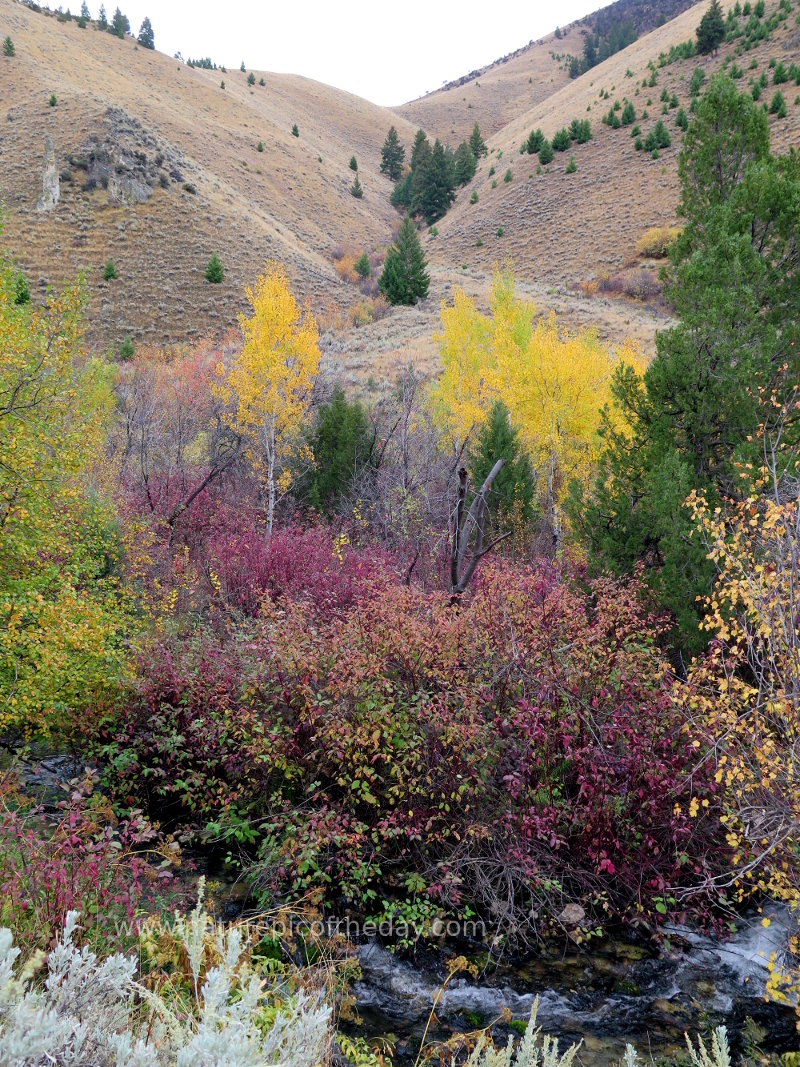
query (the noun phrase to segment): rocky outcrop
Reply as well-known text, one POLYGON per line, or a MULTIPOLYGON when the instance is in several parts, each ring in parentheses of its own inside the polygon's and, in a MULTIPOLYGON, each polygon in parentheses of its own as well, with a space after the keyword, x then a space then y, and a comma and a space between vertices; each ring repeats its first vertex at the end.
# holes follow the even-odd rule
POLYGON ((69 157, 70 165, 85 173, 84 190, 90 192, 100 189, 106 190, 109 204, 128 207, 146 202, 157 185, 167 187, 172 182, 182 183, 184 162, 180 154, 172 145, 143 128, 139 121, 119 108, 107 108, 103 128, 89 136, 78 154, 69 157))
POLYGON ((45 139, 45 154, 42 179, 42 195, 35 206, 38 211, 52 211, 59 202, 60 194, 59 174, 57 166, 53 141, 48 134, 45 139))

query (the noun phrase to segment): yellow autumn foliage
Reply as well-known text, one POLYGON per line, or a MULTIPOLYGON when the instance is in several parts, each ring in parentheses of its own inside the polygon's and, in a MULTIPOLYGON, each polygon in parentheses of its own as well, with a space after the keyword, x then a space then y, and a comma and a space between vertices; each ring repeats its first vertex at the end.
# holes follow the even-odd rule
POLYGON ((629 363, 641 374, 646 362, 635 344, 627 343, 614 350, 600 342, 594 331, 573 334, 559 327, 556 316, 538 317, 534 306, 517 296, 512 273, 508 269, 494 275, 490 298, 491 316, 482 315, 462 289, 457 289, 451 306, 442 305, 442 329, 437 336, 443 368, 430 396, 436 421, 444 436, 458 452, 473 431, 484 424, 496 399, 505 403, 539 477, 546 482, 551 503, 558 504, 572 478, 587 481, 600 450, 601 409, 612 400, 610 389, 613 372, 622 363, 629 363))
POLYGON ((84 357, 82 351, 84 296, 79 285, 49 296, 44 307, 15 304, 13 264, 0 253, 0 565, 0 729, 29 736, 69 732, 71 725, 90 711, 99 714, 116 691, 123 671, 122 640, 124 621, 117 593, 118 547, 111 513, 90 489, 88 472, 101 453, 104 427, 112 409, 111 368, 102 362, 84 357))
MULTIPOLYGON (((800 897, 797 857, 800 846, 800 627, 800 505, 796 490, 797 469, 786 481, 765 467, 761 472, 742 471, 752 489, 740 499, 712 508, 701 493, 693 493, 687 501, 718 574, 706 604, 705 627, 713 641, 706 656, 694 662, 678 698, 713 739, 714 778, 724 797, 727 840, 734 852, 729 881, 732 898, 739 901, 763 894, 798 908, 800 897)), ((793 1003, 800 992, 800 968, 772 966, 768 990, 774 998, 793 1003)), ((800 954, 800 936, 792 947, 800 954)))
POLYGON ((292 452, 307 413, 312 389, 319 367, 320 355, 316 322, 308 306, 301 310, 291 292, 286 272, 277 263, 271 262, 252 288, 245 290, 253 314, 240 317, 243 345, 230 370, 218 367, 220 396, 233 402, 232 424, 249 442, 248 456, 267 488, 267 530, 271 532, 278 491, 285 492, 290 485, 290 471, 281 464, 292 452))

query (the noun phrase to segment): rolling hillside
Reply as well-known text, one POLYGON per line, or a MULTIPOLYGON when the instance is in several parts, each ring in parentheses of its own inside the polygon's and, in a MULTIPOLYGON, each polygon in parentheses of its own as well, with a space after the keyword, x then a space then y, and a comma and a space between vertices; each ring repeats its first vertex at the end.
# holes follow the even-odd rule
POLYGON ((340 241, 380 247, 390 240, 396 214, 389 204, 390 182, 379 174, 380 148, 392 120, 407 141, 415 131, 376 105, 303 78, 256 73, 256 85, 249 87, 246 73, 192 69, 163 54, 139 48, 134 42, 31 11, 14 0, 0 0, 0 37, 12 36, 17 53, 13 59, 0 57, 0 109, 6 118, 0 130, 0 188, 7 209, 6 240, 30 278, 34 292, 86 269, 91 293, 90 340, 112 344, 129 333, 135 339, 169 341, 228 328, 242 302, 243 290, 271 256, 284 263, 299 292, 320 304, 353 300, 353 290, 337 278, 330 252, 340 241), (46 134, 53 139, 60 179, 60 202, 51 212, 37 212, 46 134), (227 272, 222 285, 210 286, 202 279, 208 258, 216 249, 227 272), (355 153, 365 196, 359 201, 349 193, 354 175, 347 164, 355 153), (102 266, 112 256, 120 277, 110 284, 101 281, 102 266), (145 195, 145 203, 111 202, 145 195))
MULTIPOLYGON (((489 140, 490 155, 482 161, 472 183, 459 192, 456 204, 438 226, 438 237, 427 239, 427 251, 436 264, 462 264, 474 273, 487 274, 495 263, 511 259, 519 278, 568 287, 618 269, 635 259, 635 244, 648 227, 674 222, 678 198, 677 159, 682 134, 675 122, 681 108, 689 114, 691 75, 699 67, 709 76, 734 61, 743 89, 763 74, 768 80, 762 98, 768 105, 778 87, 788 105, 786 118, 771 117, 773 147, 783 152, 800 141, 800 89, 792 81, 775 87, 771 61, 790 63, 800 60, 800 30, 794 10, 767 39, 735 59, 735 43, 724 45, 715 57, 694 57, 658 66, 659 56, 692 37, 707 4, 703 1, 554 93, 513 120, 489 140), (594 138, 589 143, 555 155, 554 162, 540 173, 539 160, 519 151, 530 130, 540 128, 549 139, 573 119, 590 118, 594 138), (631 126, 614 129, 602 122, 604 114, 627 99, 632 102, 644 137, 660 118, 669 131, 672 146, 659 152, 656 160, 648 152, 635 150, 631 126), (571 154, 578 168, 574 174, 564 173, 571 154)), ((767 17, 778 9, 778 0, 767 4, 767 17)))
MULTIPOLYGON (((491 66, 474 77, 392 111, 304 78, 256 72, 252 86, 244 72, 194 69, 134 42, 32 11, 16 0, 0 0, 0 36, 12 35, 16 57, 0 57, 0 192, 6 208, 5 241, 30 279, 33 296, 83 270, 90 295, 89 342, 116 349, 122 339, 162 344, 228 332, 244 304, 244 290, 271 256, 285 264, 298 294, 309 298, 325 320, 362 299, 357 288, 339 277, 332 262, 336 246, 381 251, 400 218, 389 202, 392 184, 379 173, 380 147, 392 122, 408 150, 418 125, 454 144, 479 121, 491 151, 434 234, 423 235, 433 277, 428 301, 414 309, 394 309, 377 323, 327 330, 324 357, 346 380, 385 386, 402 363, 413 362, 425 373, 437 368, 436 331, 440 302, 461 284, 483 304, 494 264, 511 261, 521 290, 544 311, 555 310, 570 327, 595 326, 606 339, 638 338, 648 350, 669 315, 654 291, 639 300, 596 291, 608 274, 646 270, 645 281, 656 282, 657 265, 636 260, 635 244, 647 227, 674 221, 678 194, 676 165, 681 133, 675 122, 681 108, 689 112, 691 75, 700 66, 707 75, 734 62, 743 88, 764 75, 767 104, 775 91, 771 61, 800 62, 798 3, 767 39, 746 51, 729 42, 714 56, 659 64, 659 57, 692 37, 707 0, 654 29, 658 13, 686 7, 686 0, 625 0, 491 66), (630 11, 638 12, 640 39, 572 81, 565 56, 582 53, 584 33, 630 11), (548 137, 577 118, 590 120, 594 139, 560 155, 541 174, 537 159, 519 151, 530 130, 540 127, 548 137), (644 136, 661 117, 673 142, 657 155, 635 150, 630 126, 612 130, 601 118, 628 99, 644 136), (61 199, 52 211, 38 211, 46 136, 53 140, 61 199), (222 285, 207 284, 202 274, 213 251, 219 252, 226 272, 222 285), (358 159, 363 200, 351 196, 350 156, 358 159), (111 257, 120 277, 106 283, 101 270, 111 257), (565 174, 571 153, 578 169, 565 174)), ((783 150, 800 139, 800 86, 782 84, 788 115, 772 119, 774 145, 783 150)), ((779 11, 779 0, 767 0, 766 18, 779 11)))
POLYGON ((559 29, 559 38, 554 33, 530 43, 484 68, 472 72, 434 92, 396 108, 397 113, 443 140, 455 143, 467 137, 477 121, 485 135, 493 135, 515 119, 569 84, 568 56, 583 56, 585 36, 592 30, 604 35, 614 23, 630 23, 639 36, 648 33, 661 21, 666 21, 692 5, 692 0, 617 0, 592 15, 559 29))

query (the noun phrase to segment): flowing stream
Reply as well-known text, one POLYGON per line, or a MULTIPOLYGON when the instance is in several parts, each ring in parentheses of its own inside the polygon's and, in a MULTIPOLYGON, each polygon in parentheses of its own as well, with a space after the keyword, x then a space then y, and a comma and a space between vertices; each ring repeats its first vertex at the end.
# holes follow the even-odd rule
MULTIPOLYGON (((430 956, 424 965, 414 966, 372 940, 357 949, 363 977, 352 987, 362 1024, 355 1032, 388 1039, 398 1063, 413 1064, 426 1027, 428 1043, 490 1024, 506 1008, 519 1023, 528 1021, 534 999, 539 997, 538 1022, 544 1031, 560 1038, 562 1049, 570 1042, 581 1042, 580 1060, 588 1067, 603 1067, 620 1061, 628 1041, 646 1058, 685 1054, 684 1034, 707 1034, 713 1026, 725 1024, 735 1053, 740 1044, 748 1017, 764 1032, 763 1050, 778 1053, 800 1048, 794 1008, 765 1001, 765 989, 772 957, 779 967, 786 954, 790 933, 797 930, 797 920, 784 907, 770 905, 761 913, 738 919, 736 933, 722 941, 682 927, 667 928, 667 942, 659 952, 634 943, 610 939, 583 951, 572 945, 559 956, 534 957, 523 963, 505 964, 474 979, 461 973, 452 978, 437 1001, 446 973, 443 956, 430 956)), ((68 757, 60 756, 42 760, 22 778, 48 804, 58 800, 61 786, 80 770, 68 757)), ((216 870, 210 875, 223 884, 222 901, 226 919, 240 916, 245 905, 242 884, 234 885, 216 870)), ((517 1030, 502 1023, 492 1031, 501 1040, 517 1030)))
MULTIPOLYGON (((599 1067, 619 1061, 629 1040, 645 1056, 669 1055, 685 1049, 684 1034, 707 1033, 712 1026, 726 1024, 734 1049, 740 1043, 745 1022, 750 1017, 765 1033, 764 1050, 780 1052, 799 1047, 794 1009, 764 1001, 770 956, 783 957, 793 920, 785 910, 773 906, 741 924, 730 940, 720 941, 680 928, 669 929, 667 946, 658 955, 634 943, 612 942, 587 954, 574 949, 555 959, 536 959, 522 965, 504 967, 475 980, 460 974, 451 979, 441 995, 427 1039, 445 1039, 453 1033, 488 1024, 506 1007, 515 1020, 528 1021, 534 997, 539 996, 538 1022, 546 1032, 559 1037, 562 1044, 581 1040, 581 1062, 599 1067)), ((426 970, 399 959, 374 942, 358 949, 363 976, 353 990, 366 1032, 391 1039, 399 1060, 413 1061, 443 979, 434 966, 426 970)), ((501 1039, 513 1030, 501 1024, 494 1032, 501 1039)))

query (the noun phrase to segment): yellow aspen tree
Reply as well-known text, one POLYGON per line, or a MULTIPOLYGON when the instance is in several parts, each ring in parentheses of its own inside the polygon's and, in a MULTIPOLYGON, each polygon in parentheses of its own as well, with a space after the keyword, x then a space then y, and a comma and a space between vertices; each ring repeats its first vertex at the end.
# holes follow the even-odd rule
MULTIPOLYGON (((757 471, 749 463, 740 467, 743 495, 713 507, 702 493, 692 492, 687 503, 718 576, 705 603, 706 613, 702 626, 712 638, 707 654, 693 661, 687 678, 678 695, 690 719, 705 729, 713 742, 707 759, 713 760, 724 809, 723 821, 734 864, 724 883, 738 903, 754 895, 785 901, 794 911, 800 904, 800 876, 797 859, 800 842, 800 776, 797 765, 800 748, 800 502, 796 493, 800 466, 791 449, 785 451, 765 439, 765 465, 757 471)), ((796 1004, 800 988, 800 931, 792 939, 788 962, 769 961, 768 993, 776 1000, 796 1004)), ((773 394, 774 409, 781 407, 773 394)))
POLYGON ((319 367, 320 356, 317 325, 309 307, 300 308, 291 292, 286 273, 280 265, 270 261, 265 272, 245 293, 253 311, 250 316, 240 316, 243 346, 225 379, 225 385, 235 400, 234 425, 249 441, 249 455, 267 490, 267 534, 271 536, 278 491, 288 490, 290 471, 280 468, 296 443, 299 430, 307 414, 311 392, 319 367))
POLYGON ((442 331, 434 336, 439 346, 442 364, 442 373, 432 389, 431 398, 435 419, 457 454, 461 452, 471 432, 485 421, 490 404, 489 397, 490 384, 489 378, 492 356, 490 344, 490 322, 477 311, 474 303, 461 288, 456 288, 453 305, 449 307, 443 302, 441 309, 442 331))
POLYGON ((495 273, 490 294, 491 318, 481 315, 463 291, 457 289, 452 307, 442 307, 442 331, 438 336, 444 370, 432 392, 434 416, 441 430, 459 446, 473 427, 483 424, 495 399, 505 402, 512 422, 518 429, 539 478, 546 487, 546 504, 556 534, 559 526, 558 505, 571 479, 587 480, 599 455, 601 410, 611 402, 611 380, 616 367, 624 361, 641 374, 646 363, 636 346, 626 342, 617 351, 601 343, 593 330, 573 335, 560 328, 555 316, 539 317, 533 304, 518 298, 510 269, 495 273))

